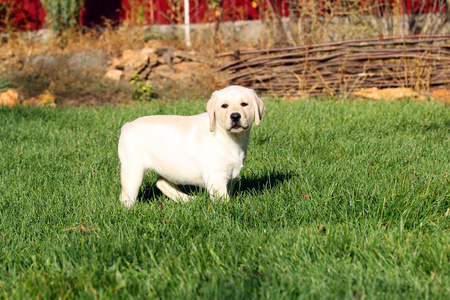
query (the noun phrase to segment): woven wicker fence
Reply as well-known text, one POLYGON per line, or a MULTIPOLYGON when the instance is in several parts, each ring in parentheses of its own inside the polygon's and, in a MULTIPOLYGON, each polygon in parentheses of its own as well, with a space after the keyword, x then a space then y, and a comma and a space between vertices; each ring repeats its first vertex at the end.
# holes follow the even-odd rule
POLYGON ((431 35, 427 36, 384 37, 352 40, 320 44, 314 44, 292 47, 229 52, 220 54, 219 57, 231 57, 235 60, 215 71, 228 71, 227 83, 250 87, 260 92, 267 92, 279 96, 326 95, 351 94, 356 91, 365 88, 381 88, 408 87, 420 91, 428 91, 436 87, 450 87, 450 35, 431 35))

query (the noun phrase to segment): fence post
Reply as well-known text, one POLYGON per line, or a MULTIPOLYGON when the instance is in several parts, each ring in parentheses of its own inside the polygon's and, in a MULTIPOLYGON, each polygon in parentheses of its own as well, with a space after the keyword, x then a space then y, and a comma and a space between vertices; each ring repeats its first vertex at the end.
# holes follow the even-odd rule
POLYGON ((185 32, 185 37, 186 47, 189 48, 191 47, 190 32, 190 16, 189 9, 190 11, 189 4, 189 0, 184 0, 184 14, 185 32))

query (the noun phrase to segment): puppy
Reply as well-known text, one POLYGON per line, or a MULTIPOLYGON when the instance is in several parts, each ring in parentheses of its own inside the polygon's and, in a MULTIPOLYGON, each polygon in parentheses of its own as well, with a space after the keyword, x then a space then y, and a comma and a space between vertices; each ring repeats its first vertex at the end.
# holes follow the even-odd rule
POLYGON ((118 152, 121 164, 121 180, 122 188, 120 200, 124 206, 129 207, 134 204, 146 170, 152 170, 159 174, 156 184, 163 194, 176 202, 180 201, 187 202, 192 198, 179 190, 176 185, 194 185, 206 188, 211 195, 211 199, 222 198, 228 201, 233 188, 234 179, 239 175, 245 159, 252 123, 259 125, 265 111, 265 105, 252 89, 239 86, 230 86, 213 93, 206 107, 207 112, 192 116, 184 116, 166 115, 142 117, 125 124, 122 128, 118 146, 118 152))

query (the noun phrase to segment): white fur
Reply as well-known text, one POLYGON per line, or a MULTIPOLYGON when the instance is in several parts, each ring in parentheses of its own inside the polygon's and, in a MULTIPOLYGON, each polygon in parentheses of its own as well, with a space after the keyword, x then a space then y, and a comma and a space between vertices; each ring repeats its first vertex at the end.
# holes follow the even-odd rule
POLYGON ((238 175, 244 163, 249 139, 251 126, 254 120, 258 126, 266 108, 261 100, 252 89, 238 86, 230 86, 213 93, 207 104, 207 113, 191 116, 150 116, 139 118, 123 125, 119 141, 118 151, 121 164, 121 177, 122 189, 120 200, 124 206, 129 207, 134 204, 146 170, 154 170, 160 176, 156 184, 159 189, 168 197, 175 201, 189 201, 191 197, 181 192, 175 185, 194 185, 206 188, 213 198, 219 197, 228 200, 233 187, 233 181, 238 175), (231 180, 229 190, 227 187, 231 180), (236 114, 240 115, 239 121, 236 114))

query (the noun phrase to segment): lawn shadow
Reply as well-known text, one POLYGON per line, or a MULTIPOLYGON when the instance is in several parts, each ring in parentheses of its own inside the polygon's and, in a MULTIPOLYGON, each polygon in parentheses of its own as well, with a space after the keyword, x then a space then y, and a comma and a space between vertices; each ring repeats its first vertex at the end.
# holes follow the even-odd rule
POLYGON ((156 202, 158 198, 164 194, 156 187, 156 182, 151 183, 147 182, 144 182, 140 189, 137 199, 138 202, 147 203, 149 203, 156 202))
MULTIPOLYGON (((156 202, 162 195, 168 200, 170 199, 164 195, 157 187, 156 182, 150 182, 146 181, 148 182, 144 182, 140 189, 137 199, 138 202, 147 203, 151 203, 156 202)), ((195 195, 202 192, 206 193, 206 189, 200 187, 188 185, 184 186, 185 185, 178 185, 177 187, 184 193, 190 196, 195 195)))
MULTIPOLYGON (((261 176, 257 176, 249 178, 245 177, 240 179, 236 179, 235 188, 233 195, 235 196, 238 194, 246 192, 252 192, 256 194, 259 194, 265 190, 269 190, 274 188, 286 181, 287 181, 295 177, 295 174, 291 172, 273 172, 275 173, 266 174, 261 176)), ((156 187, 156 182, 147 182, 149 181, 143 183, 138 196, 137 201, 145 203, 153 203, 164 194, 156 187)), ((185 185, 177 187, 184 193, 190 195, 194 195, 200 193, 206 193, 206 189, 196 186, 185 185)))
POLYGON ((248 178, 245 177, 237 180, 235 187, 234 196, 237 193, 241 193, 245 192, 250 191, 254 192, 255 194, 259 194, 265 190, 269 190, 274 188, 283 183, 295 177, 295 174, 291 172, 274 172, 269 174, 265 174, 261 176, 252 177, 248 178))

